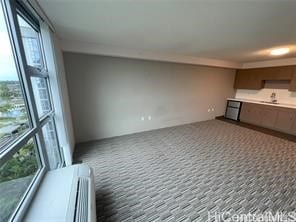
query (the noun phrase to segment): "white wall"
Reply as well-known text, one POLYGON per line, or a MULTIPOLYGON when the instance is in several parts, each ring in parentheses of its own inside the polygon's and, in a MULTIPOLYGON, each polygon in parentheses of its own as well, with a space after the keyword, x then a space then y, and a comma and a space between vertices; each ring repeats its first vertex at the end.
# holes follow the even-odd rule
POLYGON ((233 84, 235 74, 235 70, 172 63, 100 56, 70 53, 64 53, 64 58, 69 91, 71 108, 73 119, 76 142, 86 141, 138 132, 210 119, 225 113, 226 98, 234 96, 233 84), (210 107, 215 108, 214 112, 207 112, 210 107), (145 116, 145 121, 141 121, 141 116, 145 116), (147 120, 148 116, 152 116, 152 120, 147 120))
POLYGON ((56 80, 57 81, 56 88, 52 90, 56 95, 60 97, 58 100, 60 104, 56 104, 55 108, 56 112, 56 120, 57 130, 59 134, 59 141, 64 150, 64 153, 66 164, 69 165, 72 163, 72 156, 74 151, 75 143, 74 131, 72 121, 72 116, 70 108, 70 103, 69 99, 68 90, 64 65, 63 54, 61 50, 60 41, 56 35, 53 32, 51 36, 55 58, 56 80))
POLYGON ((55 114, 54 116, 56 125, 59 142, 64 154, 66 165, 72 165, 72 156, 74 149, 75 142, 70 109, 69 99, 67 87, 66 77, 64 69, 63 55, 59 44, 59 40, 56 35, 48 26, 45 22, 41 23, 41 31, 46 61, 49 76, 51 91, 51 93, 55 114))

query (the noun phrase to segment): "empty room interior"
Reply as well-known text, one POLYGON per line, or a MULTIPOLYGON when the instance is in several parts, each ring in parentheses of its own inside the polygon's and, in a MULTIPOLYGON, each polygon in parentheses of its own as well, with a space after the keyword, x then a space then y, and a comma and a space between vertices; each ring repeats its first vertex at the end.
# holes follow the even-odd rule
POLYGON ((138 0, 0 0, 0 222, 94 222, 145 221, 254 222, 296 222, 296 0, 198 0, 194 1, 138 0))

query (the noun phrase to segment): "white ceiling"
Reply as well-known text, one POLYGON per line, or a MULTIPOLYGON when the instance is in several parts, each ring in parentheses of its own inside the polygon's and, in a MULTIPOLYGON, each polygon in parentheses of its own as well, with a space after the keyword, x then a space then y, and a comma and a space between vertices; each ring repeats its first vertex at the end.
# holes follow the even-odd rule
POLYGON ((202 1, 134 0, 108 0, 104 1, 98 0, 37 0, 53 24, 62 42, 90 43, 107 48, 116 48, 154 53, 176 55, 223 60, 242 63, 273 59, 269 54, 270 48, 282 46, 290 46, 293 52, 283 57, 276 58, 296 57, 296 1, 274 0, 206 0, 202 1))

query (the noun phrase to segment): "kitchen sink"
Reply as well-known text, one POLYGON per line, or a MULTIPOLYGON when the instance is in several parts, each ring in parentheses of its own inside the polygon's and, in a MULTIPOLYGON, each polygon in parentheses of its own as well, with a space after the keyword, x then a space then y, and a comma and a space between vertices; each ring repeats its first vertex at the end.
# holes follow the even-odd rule
POLYGON ((267 101, 260 101, 261 103, 274 104, 281 104, 279 102, 275 102, 267 101))

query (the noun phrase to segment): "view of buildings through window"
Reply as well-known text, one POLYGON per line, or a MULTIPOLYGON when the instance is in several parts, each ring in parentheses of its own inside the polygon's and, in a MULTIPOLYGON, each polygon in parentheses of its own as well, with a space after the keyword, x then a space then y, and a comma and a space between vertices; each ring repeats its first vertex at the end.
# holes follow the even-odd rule
POLYGON ((0 221, 8 221, 15 211, 41 169, 44 168, 44 160, 48 169, 56 169, 63 163, 61 155, 53 117, 53 108, 49 89, 48 74, 42 74, 41 70, 46 70, 40 39, 40 32, 19 15, 17 15, 24 52, 27 61, 21 61, 39 72, 36 76, 31 73, 25 73, 26 76, 30 76, 29 80, 32 86, 31 93, 30 90, 24 88, 24 81, 19 72, 13 49, 2 7, 0 3, 0 40, 1 44, 0 57, 0 154, 8 150, 10 154, 6 155, 5 162, 1 162, 0 169, 0 221), (33 105, 37 111, 36 116, 28 106, 27 101, 34 101, 33 105), (24 145, 16 146, 16 141, 22 141, 24 145), (42 154, 42 161, 40 155, 40 148, 44 151, 42 154), (28 132, 35 130, 33 136, 28 132), (33 123, 33 115, 35 120, 38 124, 33 123), (42 133, 37 135, 36 131, 42 133))
MULTIPOLYGON (((0 151, 4 149, 8 144, 14 141, 18 137, 30 128, 30 124, 29 117, 24 95, 14 59, 12 48, 3 14, 2 8, 0 6, 0 39, 1 43, 0 58, 0 151)), ((0 219, 6 222, 15 209, 19 202, 32 180, 39 167, 38 158, 36 152, 34 139, 31 139, 3 165, 0 168, 0 219)))
MULTIPOLYGON (((29 23, 25 21, 22 17, 18 16, 19 23, 26 57, 27 63, 29 65, 37 68, 44 69, 45 66, 42 53, 40 39, 39 34, 29 23)), ((31 77, 31 81, 32 85, 37 109, 39 118, 50 112, 52 109, 50 97, 47 82, 45 78, 35 77, 31 77)), ((49 160, 49 164, 51 169, 55 169, 60 164, 61 160, 55 129, 53 121, 50 121, 44 126, 42 130, 44 137, 47 155, 50 156, 49 160)))
POLYGON ((6 145, 28 129, 29 127, 29 123, 28 116, 25 104, 24 97, 20 83, 17 70, 15 63, 10 41, 3 13, 1 7, 0 14, 0 39, 1 43, 0 58, 0 151, 6 145))
MULTIPOLYGON (((23 94, 15 64, 14 59, 4 18, 0 25, 0 40, 5 49, 0 51, 0 126, 0 149, 4 147, 8 143, 28 129, 29 125, 28 117, 23 94)), ((37 67, 43 67, 43 62, 38 35, 21 17, 18 17, 21 29, 22 38, 26 54, 27 64, 37 67)), ((36 104, 38 112, 40 117, 49 112, 51 109, 50 99, 46 83, 46 81, 42 78, 33 77, 32 82, 36 104)))
POLYGON ((40 68, 42 68, 44 65, 42 57, 42 53, 39 38, 39 33, 26 21, 20 16, 18 14, 18 20, 20 27, 22 38, 24 48, 27 62, 28 65, 40 68))

